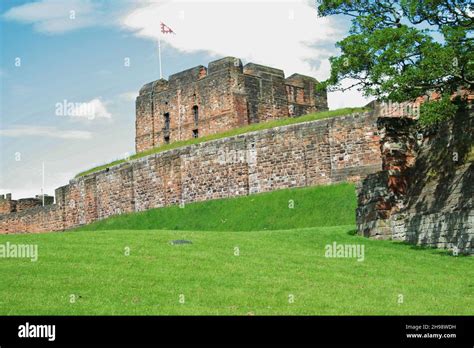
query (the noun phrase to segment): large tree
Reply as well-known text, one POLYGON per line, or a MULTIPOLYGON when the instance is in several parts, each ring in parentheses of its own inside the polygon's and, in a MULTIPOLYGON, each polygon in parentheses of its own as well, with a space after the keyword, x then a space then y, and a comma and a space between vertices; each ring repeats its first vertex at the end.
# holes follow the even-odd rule
POLYGON ((357 87, 363 91, 365 95, 398 102, 412 100, 431 91, 439 91, 444 97, 444 108, 452 95, 460 86, 472 90, 474 83, 474 51, 473 47, 474 7, 472 0, 402 0, 398 1, 378 0, 374 1, 352 0, 320 0, 318 10, 320 16, 337 15, 351 16, 352 22, 349 35, 337 44, 341 51, 341 55, 330 58, 331 66, 331 75, 322 85, 329 90, 346 90, 341 83, 347 78, 355 82, 349 87, 357 87))

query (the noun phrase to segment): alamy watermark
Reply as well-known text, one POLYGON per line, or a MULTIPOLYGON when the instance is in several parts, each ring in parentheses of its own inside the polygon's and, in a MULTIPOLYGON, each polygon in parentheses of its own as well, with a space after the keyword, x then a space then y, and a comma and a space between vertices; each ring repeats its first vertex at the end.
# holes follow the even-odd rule
POLYGON ((50 341, 55 341, 55 325, 43 325, 31 324, 27 322, 23 325, 19 325, 18 330, 18 338, 46 338, 50 341))
POLYGON ((247 151, 245 150, 232 150, 226 151, 223 149, 219 149, 217 155, 218 159, 218 163, 223 165, 228 164, 246 163, 247 161, 247 151))
POLYGON ((418 119, 420 116, 420 104, 418 103, 402 102, 404 103, 393 102, 389 100, 388 102, 383 101, 380 107, 380 111, 381 115, 388 116, 404 117, 408 117, 418 119))
POLYGON ((32 263, 38 261, 38 245, 34 244, 15 244, 8 242, 0 245, 0 258, 30 258, 32 263))
POLYGON ((365 255, 365 245, 357 244, 337 244, 335 241, 331 244, 327 244, 325 247, 325 257, 330 258, 357 258, 358 262, 364 261, 365 255))
POLYGON ((55 116, 66 116, 92 120, 97 118, 101 118, 110 119, 112 115, 108 111, 106 107, 106 103, 102 102, 101 98, 95 98, 87 102, 72 102, 65 99, 63 101, 55 103, 55 116))
POLYGON ((88 102, 70 102, 65 99, 63 101, 55 104, 55 112, 56 116, 64 116, 79 117, 83 117, 91 120, 95 118, 95 104, 88 102))

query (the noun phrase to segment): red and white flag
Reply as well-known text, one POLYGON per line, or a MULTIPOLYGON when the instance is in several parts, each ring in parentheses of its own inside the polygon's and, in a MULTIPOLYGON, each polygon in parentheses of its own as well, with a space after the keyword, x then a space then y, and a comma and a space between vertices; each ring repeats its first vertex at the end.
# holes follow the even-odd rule
POLYGON ((161 30, 162 33, 165 34, 175 34, 175 32, 168 26, 162 22, 160 22, 161 30))
MULTIPOLYGON (((162 71, 161 49, 161 42, 160 35, 158 35, 158 47, 159 65, 160 79, 163 78, 162 71)), ((162 22, 160 22, 161 33, 164 34, 176 34, 171 28, 162 22)))

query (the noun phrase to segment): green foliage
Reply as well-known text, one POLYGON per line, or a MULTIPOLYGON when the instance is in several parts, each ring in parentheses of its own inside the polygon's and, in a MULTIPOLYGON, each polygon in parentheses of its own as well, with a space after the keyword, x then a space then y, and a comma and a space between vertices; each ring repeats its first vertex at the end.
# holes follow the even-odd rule
POLYGON ((474 162, 474 145, 471 145, 469 149, 470 150, 466 152, 465 158, 465 162, 474 162))
MULTIPOLYGON (((244 127, 233 129, 229 131, 183 141, 179 141, 164 145, 142 152, 132 155, 129 159, 135 159, 147 156, 148 155, 165 151, 185 146, 228 137, 244 134, 249 132, 256 131, 305 122, 347 115, 351 113, 364 111, 364 108, 343 108, 335 110, 319 112, 298 117, 286 118, 268 122, 252 124, 244 127)), ((126 162, 126 159, 119 159, 112 162, 89 169, 80 173, 75 176, 76 178, 102 170, 112 166, 126 162)))
POLYGON ((455 116, 458 109, 458 106, 450 100, 450 96, 445 94, 441 99, 433 101, 427 102, 421 104, 420 113, 420 117, 419 121, 422 126, 431 126, 436 125, 449 119, 455 116))
POLYGON ((436 170, 432 168, 428 171, 427 176, 428 180, 432 180, 436 178, 439 174, 436 170))
POLYGON ((187 204, 182 208, 175 206, 153 209, 138 213, 125 214, 105 219, 83 227, 78 230, 158 229, 175 230, 242 231, 269 230, 290 229, 296 227, 331 226, 355 224, 356 197, 354 185, 345 183, 334 185, 305 188, 280 190, 273 192, 228 199, 214 200, 187 204))
POLYGON ((465 0, 404 0, 400 1, 382 0, 373 1, 351 0, 322 0, 318 11, 321 16, 341 14, 352 17, 352 24, 349 35, 337 44, 341 51, 341 56, 331 58, 331 76, 321 87, 330 90, 346 90, 341 83, 346 79, 351 79, 356 82, 351 87, 355 86, 362 90, 365 95, 398 102, 411 100, 433 90, 450 95, 460 86, 472 89, 474 81, 474 52, 472 32, 474 25, 472 14, 474 7, 471 1, 465 0))

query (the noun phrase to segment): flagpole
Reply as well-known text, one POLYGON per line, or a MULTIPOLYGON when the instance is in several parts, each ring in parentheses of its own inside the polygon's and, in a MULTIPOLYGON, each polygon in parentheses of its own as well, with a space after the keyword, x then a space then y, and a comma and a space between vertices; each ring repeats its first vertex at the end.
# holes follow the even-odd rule
POLYGON ((162 67, 161 50, 161 41, 160 36, 159 34, 158 41, 158 46, 159 62, 159 67, 160 79, 162 79, 162 67))
MULTIPOLYGON (((159 65, 160 79, 164 78, 163 77, 162 72, 162 66, 161 47, 161 35, 162 34, 158 33, 158 49, 159 61, 159 65)), ((162 22, 160 24, 160 29, 161 33, 166 34, 172 33, 174 34, 173 30, 167 26, 162 22)))
POLYGON ((44 170, 45 172, 44 166, 44 162, 42 162, 42 186, 41 190, 42 202, 42 206, 46 205, 45 204, 44 193, 45 180, 44 179, 44 170))

